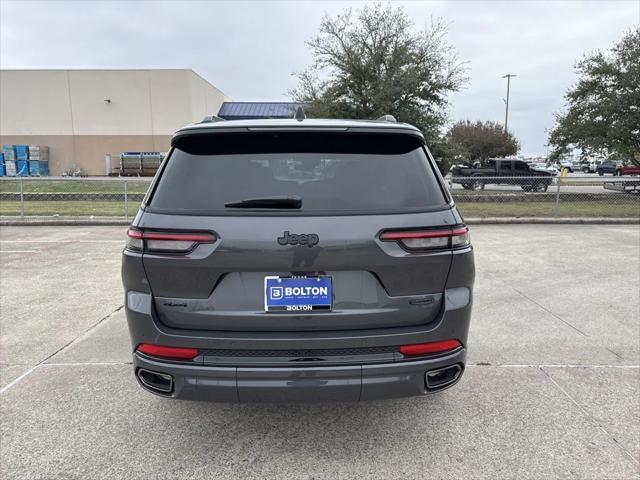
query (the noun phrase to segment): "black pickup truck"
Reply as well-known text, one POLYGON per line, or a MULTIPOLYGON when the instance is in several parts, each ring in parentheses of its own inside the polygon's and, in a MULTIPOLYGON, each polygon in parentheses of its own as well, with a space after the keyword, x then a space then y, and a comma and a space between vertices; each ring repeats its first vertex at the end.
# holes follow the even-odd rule
POLYGON ((554 175, 549 171, 532 167, 524 161, 514 160, 490 159, 483 165, 478 167, 470 166, 455 166, 451 168, 452 182, 460 184, 466 189, 473 190, 484 189, 485 184, 518 185, 525 191, 545 192, 553 181, 554 175))

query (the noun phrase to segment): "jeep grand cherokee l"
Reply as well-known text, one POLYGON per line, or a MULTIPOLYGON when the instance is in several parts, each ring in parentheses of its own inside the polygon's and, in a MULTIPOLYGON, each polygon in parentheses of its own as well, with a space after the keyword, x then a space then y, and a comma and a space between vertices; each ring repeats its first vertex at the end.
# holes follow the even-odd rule
POLYGON ((132 341, 135 376, 143 388, 163 397, 231 402, 352 401, 421 395, 441 390, 458 382, 464 369, 474 281, 474 259, 468 231, 417 128, 393 121, 291 120, 210 121, 185 127, 174 134, 171 148, 128 231, 122 266, 127 320, 132 341))

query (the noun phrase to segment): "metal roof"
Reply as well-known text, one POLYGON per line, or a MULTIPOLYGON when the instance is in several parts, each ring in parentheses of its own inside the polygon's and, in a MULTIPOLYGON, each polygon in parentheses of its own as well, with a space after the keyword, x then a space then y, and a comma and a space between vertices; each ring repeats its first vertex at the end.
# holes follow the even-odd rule
POLYGON ((249 119, 290 118, 294 116, 296 109, 300 106, 305 107, 306 103, 290 102, 224 102, 221 106, 217 116, 226 120, 245 120, 249 119))

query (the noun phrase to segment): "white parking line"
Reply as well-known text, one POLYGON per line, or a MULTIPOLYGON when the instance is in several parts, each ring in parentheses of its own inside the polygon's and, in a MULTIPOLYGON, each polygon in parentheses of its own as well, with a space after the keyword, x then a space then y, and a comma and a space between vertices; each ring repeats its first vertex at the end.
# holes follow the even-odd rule
POLYGON ((32 372, 41 365, 39 364, 34 366, 30 369, 0 389, 0 394, 7 390, 32 372))
POLYGON ((33 250, 0 250, 0 253, 39 253, 39 251, 33 250))

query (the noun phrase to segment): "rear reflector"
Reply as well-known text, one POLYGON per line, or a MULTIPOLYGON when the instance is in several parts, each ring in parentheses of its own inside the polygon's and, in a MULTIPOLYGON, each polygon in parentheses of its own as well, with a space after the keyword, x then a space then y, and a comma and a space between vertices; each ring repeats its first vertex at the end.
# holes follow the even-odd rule
POLYGON ((190 360, 196 357, 199 353, 198 349, 192 348, 172 347, 149 344, 145 344, 143 343, 138 346, 137 350, 142 353, 152 356, 170 359, 190 360))
POLYGON ((216 241, 216 237, 212 233, 206 232, 163 232, 145 231, 134 228, 130 228, 127 233, 126 249, 137 251, 145 251, 163 253, 186 253, 192 250, 198 245, 204 243, 212 243, 216 241))
POLYGON ((399 352, 406 356, 415 356, 442 353, 454 350, 460 347, 461 343, 457 340, 451 340, 407 345, 399 346, 399 352))
POLYGON ((383 241, 395 241, 401 244, 405 248, 409 250, 424 250, 454 248, 464 247, 470 244, 468 227, 455 227, 451 229, 442 230, 421 230, 393 231, 383 232, 379 238, 383 241))

